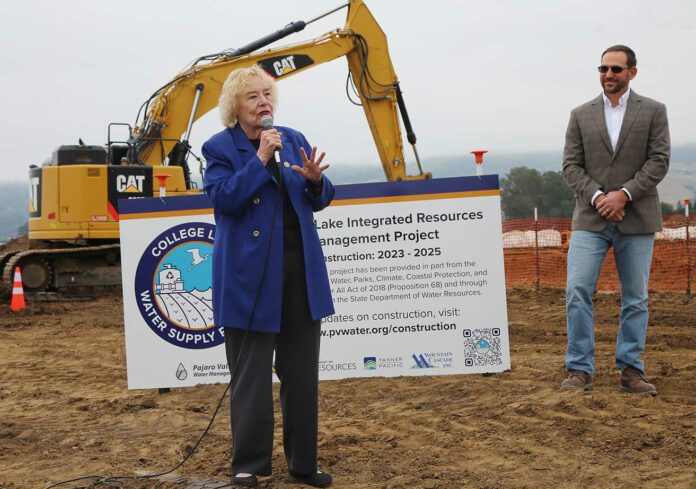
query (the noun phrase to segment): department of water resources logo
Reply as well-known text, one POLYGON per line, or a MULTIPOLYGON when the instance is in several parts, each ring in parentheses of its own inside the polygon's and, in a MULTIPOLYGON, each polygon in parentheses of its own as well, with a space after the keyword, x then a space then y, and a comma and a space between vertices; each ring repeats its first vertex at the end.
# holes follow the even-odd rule
POLYGON ((192 349, 202 349, 216 346, 224 342, 223 330, 214 326, 212 303, 212 263, 213 243, 215 228, 210 223, 196 222, 178 225, 168 229, 155 238, 146 249, 138 263, 135 279, 135 295, 139 310, 144 320, 151 330, 167 342, 180 347, 192 349))

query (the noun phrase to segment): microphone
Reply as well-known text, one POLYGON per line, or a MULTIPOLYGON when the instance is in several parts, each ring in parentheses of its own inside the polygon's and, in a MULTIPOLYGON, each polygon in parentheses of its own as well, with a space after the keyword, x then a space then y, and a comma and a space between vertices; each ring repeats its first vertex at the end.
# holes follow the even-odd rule
MULTIPOLYGON (((262 116, 261 121, 260 121, 265 130, 273 129, 273 116, 269 114, 265 114, 267 115, 262 116)), ((278 149, 275 149, 274 156, 278 166, 280 167, 281 162, 278 149)))

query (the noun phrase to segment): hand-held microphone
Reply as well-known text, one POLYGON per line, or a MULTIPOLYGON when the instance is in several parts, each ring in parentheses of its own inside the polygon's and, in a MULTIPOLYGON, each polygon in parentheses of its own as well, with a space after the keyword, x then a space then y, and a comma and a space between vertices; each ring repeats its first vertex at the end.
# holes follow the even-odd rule
POLYGON ((273 119, 272 115, 268 114, 261 116, 261 124, 264 128, 265 130, 269 130, 273 128, 273 119))
MULTIPOLYGON (((262 116, 261 121, 260 121, 265 130, 273 129, 273 116, 269 114, 265 114, 267 115, 262 116)), ((277 163, 280 166, 281 163, 278 149, 275 149, 274 156, 277 163)))

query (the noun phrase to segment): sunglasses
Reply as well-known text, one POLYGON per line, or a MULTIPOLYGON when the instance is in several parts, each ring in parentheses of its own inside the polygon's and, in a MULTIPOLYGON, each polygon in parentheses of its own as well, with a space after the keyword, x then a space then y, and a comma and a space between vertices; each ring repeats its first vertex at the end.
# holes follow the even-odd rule
POLYGON ((597 67, 597 68, 600 73, 606 73, 611 70, 612 73, 617 74, 622 73, 622 72, 627 69, 631 69, 628 67, 616 66, 610 66, 602 65, 597 67))

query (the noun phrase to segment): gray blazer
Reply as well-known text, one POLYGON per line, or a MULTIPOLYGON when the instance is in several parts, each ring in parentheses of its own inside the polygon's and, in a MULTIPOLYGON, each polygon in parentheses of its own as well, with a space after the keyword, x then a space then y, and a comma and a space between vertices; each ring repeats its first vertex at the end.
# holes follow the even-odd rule
POLYGON ((670 155, 670 140, 667 116, 664 104, 639 95, 631 89, 615 152, 613 152, 605 120, 603 98, 600 96, 574 109, 571 113, 566 135, 563 159, 563 176, 575 194, 576 202, 572 225, 572 230, 602 231, 608 221, 598 214, 590 201, 598 189, 607 192, 625 187, 630 193, 632 200, 626 204, 626 214, 618 226, 620 231, 627 234, 650 233, 662 230, 662 217, 659 197, 656 186, 664 177, 668 170, 670 155))

